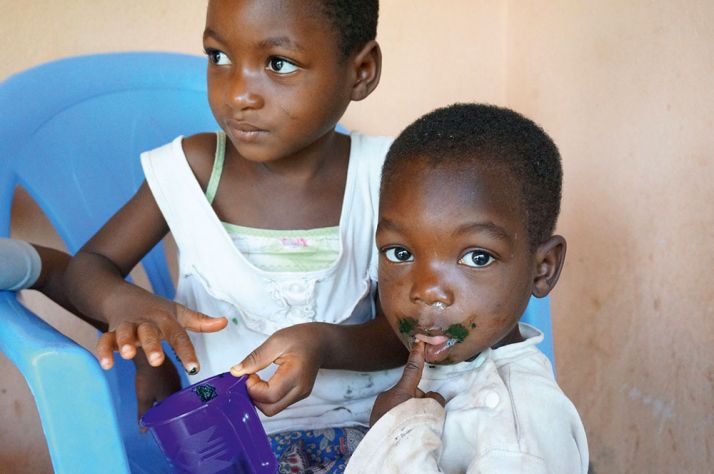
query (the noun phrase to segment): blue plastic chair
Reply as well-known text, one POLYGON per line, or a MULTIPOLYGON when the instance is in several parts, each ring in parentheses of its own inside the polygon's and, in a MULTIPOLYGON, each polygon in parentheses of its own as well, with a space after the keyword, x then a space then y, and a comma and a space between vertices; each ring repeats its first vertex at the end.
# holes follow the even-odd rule
MULTIPOLYGON (((167 53, 128 53, 77 57, 45 64, 11 77, 0 86, 0 235, 9 236, 11 202, 17 184, 23 187, 43 210, 72 254, 134 194, 143 179, 139 158, 140 152, 165 144, 177 136, 218 129, 207 104, 205 78, 206 58, 167 53)), ((107 374, 101 370, 93 355, 62 335, 19 304, 13 292, 0 292, 0 348, 23 373, 36 402, 55 471, 70 473, 93 472, 162 472, 168 469, 150 435, 137 432, 132 363, 123 362, 107 374)), ((174 291, 161 244, 141 261, 155 293, 172 299, 174 291)))
MULTIPOLYGON (((11 200, 17 185, 23 186, 46 214, 71 253, 75 253, 136 190, 144 177, 138 159, 140 152, 165 144, 177 136, 218 129, 207 105, 205 79, 205 58, 165 53, 124 53, 77 57, 45 64, 11 77, 0 86, 0 236, 9 236, 11 200)), ((149 434, 138 434, 135 418, 136 408, 132 364, 121 361, 109 372, 102 371, 93 355, 49 326, 19 303, 14 292, 0 292, 0 348, 23 374, 34 397, 56 473, 165 472, 169 469, 149 434)), ((141 261, 155 293, 172 299, 174 291, 161 244, 141 261)), ((540 347, 552 359, 549 301, 532 299, 523 319, 544 331, 547 337, 540 347)))

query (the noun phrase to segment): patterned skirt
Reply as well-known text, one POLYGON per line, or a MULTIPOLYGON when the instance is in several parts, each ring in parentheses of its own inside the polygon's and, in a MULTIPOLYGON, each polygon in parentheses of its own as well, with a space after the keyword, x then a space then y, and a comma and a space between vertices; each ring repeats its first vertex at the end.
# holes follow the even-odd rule
POLYGON ((322 474, 343 473, 350 457, 367 431, 366 427, 355 426, 351 427, 301 431, 291 431, 274 434, 269 436, 271 445, 279 464, 278 474, 322 474))

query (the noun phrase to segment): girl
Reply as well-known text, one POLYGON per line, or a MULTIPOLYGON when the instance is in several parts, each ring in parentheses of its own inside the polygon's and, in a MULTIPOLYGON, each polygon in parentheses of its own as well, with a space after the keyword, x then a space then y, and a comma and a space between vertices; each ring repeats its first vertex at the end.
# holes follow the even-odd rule
MULTIPOLYGON (((336 133, 335 126, 351 101, 365 99, 379 83, 382 55, 375 41, 378 1, 322 0, 210 0, 203 41, 208 61, 208 100, 221 131, 186 137, 141 155, 146 181, 131 200, 80 250, 70 265, 67 277, 73 302, 81 311, 104 318, 110 329, 98 342, 97 355, 104 369, 112 367, 114 350, 131 359, 141 346, 153 367, 165 361, 160 343, 163 338, 173 347, 192 381, 200 379, 225 371, 274 333, 265 348, 279 369, 269 369, 251 379, 250 393, 259 409, 273 418, 262 420, 268 433, 366 424, 375 395, 396 381, 394 373, 362 373, 320 369, 377 370, 402 364, 407 355, 375 308, 376 254, 373 241, 380 169, 391 140, 336 133), (124 277, 170 229, 179 249, 179 277, 176 302, 163 300, 125 281, 124 277), (184 328, 197 332, 189 338, 184 328)), ((326 436, 338 444, 333 432, 326 436)))

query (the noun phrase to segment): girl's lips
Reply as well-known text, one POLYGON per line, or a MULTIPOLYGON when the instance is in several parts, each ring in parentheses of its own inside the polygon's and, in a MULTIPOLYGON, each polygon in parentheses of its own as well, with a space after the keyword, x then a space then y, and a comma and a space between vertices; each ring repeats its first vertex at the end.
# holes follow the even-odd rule
POLYGON ((228 131, 232 137, 242 142, 253 142, 260 139, 260 138, 268 133, 267 131, 259 128, 247 123, 243 122, 230 121, 227 125, 228 131))

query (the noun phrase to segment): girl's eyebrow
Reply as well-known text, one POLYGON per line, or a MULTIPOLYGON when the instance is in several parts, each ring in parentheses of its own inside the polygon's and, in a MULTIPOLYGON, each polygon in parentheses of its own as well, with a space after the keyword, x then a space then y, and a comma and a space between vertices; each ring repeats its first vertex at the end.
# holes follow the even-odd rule
POLYGON ((303 51, 306 49, 303 46, 286 36, 279 36, 275 37, 270 37, 260 41, 257 43, 257 47, 263 49, 268 49, 274 47, 280 47, 288 49, 303 51))
POLYGON ((222 38, 218 33, 213 30, 207 27, 204 31, 203 35, 203 39, 212 38, 219 42, 223 42, 222 38))

